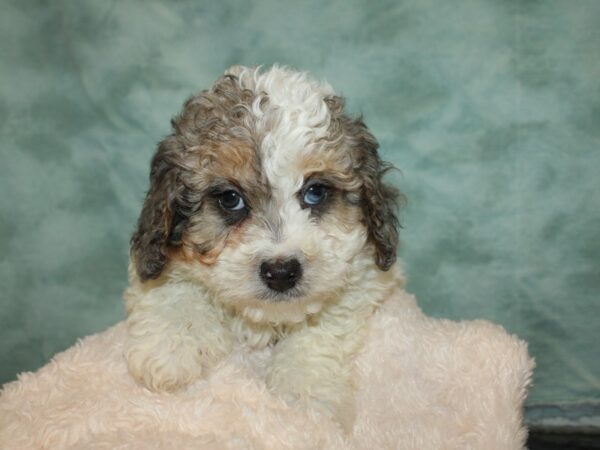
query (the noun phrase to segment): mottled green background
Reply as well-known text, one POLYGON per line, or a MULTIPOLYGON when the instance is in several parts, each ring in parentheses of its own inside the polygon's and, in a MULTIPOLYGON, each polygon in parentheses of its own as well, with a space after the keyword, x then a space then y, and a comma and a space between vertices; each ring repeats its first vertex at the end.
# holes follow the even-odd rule
POLYGON ((402 251, 411 290, 428 314, 455 319, 487 318, 528 340, 538 366, 529 404, 531 421, 547 414, 572 415, 585 409, 599 424, 600 380, 599 334, 600 246, 600 1, 357 1, 100 1, 9 1, 0 2, 0 382, 11 380, 22 370, 33 370, 84 335, 101 330, 124 317, 120 296, 125 284, 127 245, 147 184, 148 164, 156 142, 169 131, 169 120, 190 93, 209 86, 228 65, 282 63, 305 69, 327 80, 348 98, 351 112, 362 113, 381 143, 383 155, 403 170, 394 180, 410 199, 402 215, 402 251))

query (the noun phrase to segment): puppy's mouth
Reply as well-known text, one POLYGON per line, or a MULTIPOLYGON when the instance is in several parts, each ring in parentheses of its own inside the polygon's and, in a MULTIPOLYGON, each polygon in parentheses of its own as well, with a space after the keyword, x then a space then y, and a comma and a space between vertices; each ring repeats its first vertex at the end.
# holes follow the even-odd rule
POLYGON ((261 292, 259 296, 260 300, 273 303, 280 303, 297 301, 306 295, 304 289, 298 286, 288 289, 284 291, 279 291, 271 289, 265 286, 265 288, 261 289, 261 292))

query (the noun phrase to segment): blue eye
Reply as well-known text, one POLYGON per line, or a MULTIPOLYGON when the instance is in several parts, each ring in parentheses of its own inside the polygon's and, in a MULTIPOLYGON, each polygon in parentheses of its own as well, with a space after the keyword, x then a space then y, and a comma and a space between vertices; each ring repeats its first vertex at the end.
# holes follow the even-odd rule
POLYGON ((232 190, 228 190, 219 195, 219 203, 224 209, 234 211, 240 210, 245 207, 245 203, 241 195, 236 192, 232 190))
POLYGON ((314 184, 307 189, 304 194, 303 200, 306 205, 313 206, 317 205, 324 201, 327 195, 327 187, 322 184, 314 184))

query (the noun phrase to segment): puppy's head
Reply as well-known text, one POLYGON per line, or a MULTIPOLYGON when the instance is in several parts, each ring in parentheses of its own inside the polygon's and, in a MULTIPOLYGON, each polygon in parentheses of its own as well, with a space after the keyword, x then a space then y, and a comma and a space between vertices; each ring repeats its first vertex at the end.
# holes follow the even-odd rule
POLYGON ((318 310, 323 302, 337 295, 349 283, 354 271, 367 269, 367 263, 385 271, 395 262, 398 239, 395 209, 398 192, 381 181, 387 167, 377 155, 378 144, 361 119, 351 119, 344 114, 343 101, 325 84, 315 83, 304 74, 275 66, 266 72, 238 67, 230 69, 212 88, 188 99, 180 115, 172 120, 173 133, 161 142, 152 162, 149 189, 131 244, 131 253, 139 278, 143 281, 157 278, 166 271, 184 272, 207 287, 217 299, 234 307, 254 312, 303 304, 309 312, 318 310))

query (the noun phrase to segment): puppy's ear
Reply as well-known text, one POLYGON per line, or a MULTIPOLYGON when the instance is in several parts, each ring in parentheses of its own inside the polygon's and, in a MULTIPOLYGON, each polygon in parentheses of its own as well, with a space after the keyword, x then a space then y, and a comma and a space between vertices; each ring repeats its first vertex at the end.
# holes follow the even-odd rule
POLYGON ((379 156, 377 150, 379 146, 377 141, 367 128, 363 121, 359 118, 350 122, 350 131, 353 138, 356 153, 358 175, 362 182, 362 192, 361 205, 369 239, 375 247, 375 257, 377 266, 382 270, 386 271, 394 264, 399 240, 398 231, 399 224, 396 213, 400 201, 403 197, 397 189, 383 182, 383 176, 393 166, 382 161, 379 156))
POLYGON ((169 136, 161 142, 151 164, 150 187, 146 195, 143 207, 137 223, 137 227, 132 237, 130 245, 131 256, 135 264, 138 275, 142 281, 158 278, 167 263, 167 246, 179 240, 177 235, 182 234, 178 230, 181 226, 180 216, 177 212, 176 199, 181 196, 178 190, 180 185, 179 178, 180 169, 175 162, 182 151, 182 147, 175 136, 169 136))

